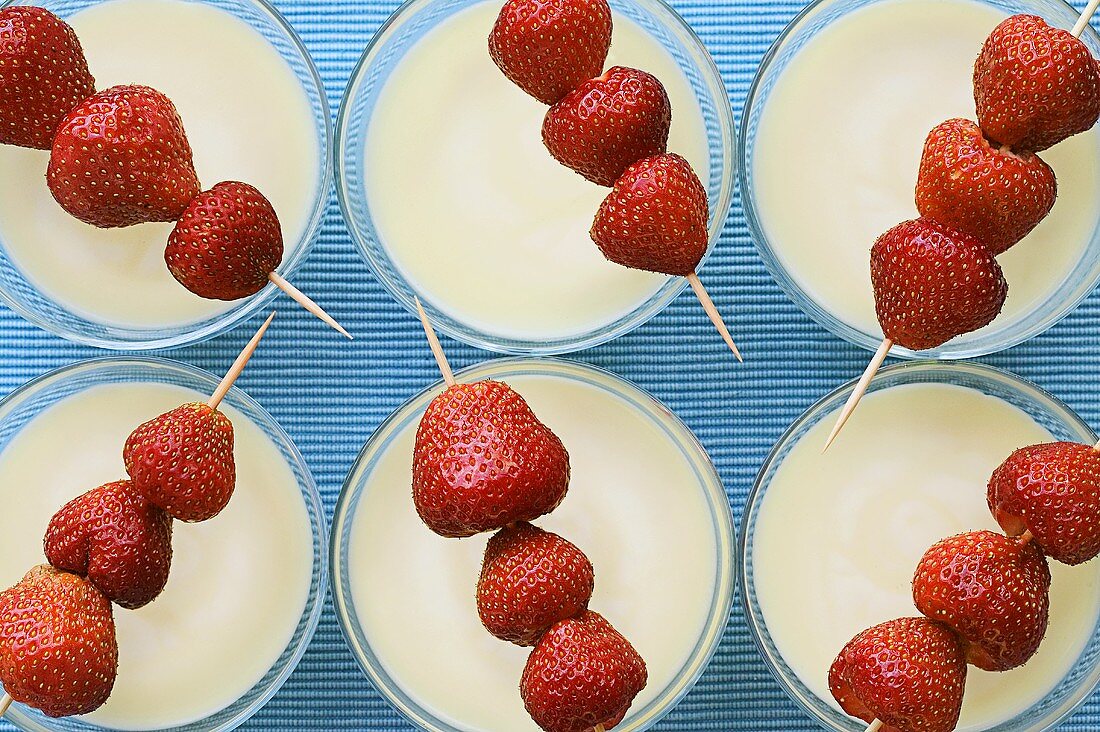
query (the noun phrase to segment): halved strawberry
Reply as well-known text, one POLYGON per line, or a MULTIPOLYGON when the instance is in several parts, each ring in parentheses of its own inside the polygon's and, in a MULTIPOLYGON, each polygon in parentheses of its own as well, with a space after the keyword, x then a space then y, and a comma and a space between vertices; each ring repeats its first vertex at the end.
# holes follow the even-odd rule
POLYGON ((709 240, 707 192, 687 161, 679 155, 668 153, 643 159, 630 166, 617 181, 597 212, 590 235, 608 260, 628 267, 678 276, 687 276, 695 271, 707 250, 709 240))
POLYGON ((998 25, 985 42, 975 65, 974 85, 978 119, 985 134, 990 138, 1017 151, 1041 151, 1070 136, 1090 129, 1100 117, 1100 69, 1085 44, 1065 30, 1049 26, 1042 18, 1034 15, 1013 15, 998 25))
POLYGON ((175 221, 201 189, 193 165, 192 152, 175 106, 165 95, 150 87, 130 85, 111 87, 84 100, 63 119, 53 141, 47 176, 48 185, 54 197, 67 212, 86 223, 102 228, 122 227, 147 222, 175 221))
POLYGON ((51 148, 58 125, 80 102, 95 93, 95 84, 77 36, 69 25, 45 9, 32 6, 17 5, 0 8, 0 143, 47 150, 51 148))
POLYGON ((592 564, 581 550, 557 534, 545 531, 525 522, 502 528, 488 543, 477 588, 477 602, 479 615, 485 628, 497 638, 523 646, 532 646, 550 626, 559 621, 582 614, 587 608, 594 588, 594 576, 592 564))
POLYGON ((927 617, 946 623, 960 635, 968 662, 987 671, 1005 671, 1025 664, 1038 649, 1046 631, 1048 621, 1050 574, 1045 557, 1036 546, 990 531, 975 531, 947 538, 932 546, 921 559, 913 579, 913 597, 918 610, 927 617))
POLYGON ((615 66, 598 78, 586 81, 549 109, 544 119, 542 133, 544 144, 555 159, 597 184, 611 187, 630 165, 644 158, 665 152, 671 121, 671 105, 663 84, 652 75, 636 69, 615 66))
POLYGON ((582 83, 601 74, 607 56, 612 36, 612 15, 607 0, 507 0, 502 8, 489 37, 489 48, 491 57, 504 74, 527 93, 546 104, 553 105, 582 83))
POLYGON ((170 234, 164 257, 169 270, 184 287, 201 297, 229 301, 249 296, 261 290, 267 284, 269 275, 281 262, 283 255, 283 239, 279 219, 270 202, 259 190, 248 184, 230 181, 220 183, 194 197, 170 234))
POLYGON ((900 732, 950 732, 955 729, 960 715, 967 669, 959 639, 947 625, 924 618, 905 618, 881 624, 860 633, 842 649, 829 671, 830 691, 846 713, 870 723, 878 718, 890 729, 900 732))
POLYGON ((98 487, 69 502, 52 517, 44 541, 45 555, 54 567, 86 577, 109 599, 128 609, 136 609, 153 601, 165 587, 169 576, 172 554, 172 519, 163 511, 145 500, 129 481, 119 481, 98 487))
POLYGON ((993 473, 988 485, 987 499, 995 518, 1008 535, 1019 536, 1026 530, 1030 531, 1046 554, 1056 561, 1071 565, 1084 563, 1100 555, 1100 452, 1091 446, 1072 442, 1057 442, 1029 446, 1015 451, 993 473))
POLYGON ((586 732, 601 724, 608 731, 621 722, 636 696, 646 685, 648 678, 645 662, 629 642, 602 615, 589 611, 579 617, 561 621, 548 630, 533 649, 522 674, 520 690, 526 709, 538 726, 547 732, 586 732))
POLYGON ((1046 217, 1055 203, 1057 188, 1055 173, 1038 155, 1024 151, 1019 153, 989 143, 976 123, 963 119, 951 119, 936 127, 929 135, 925 143, 916 190, 916 203, 921 216, 932 219, 977 238, 995 255, 1002 253, 1025 237, 1046 217))
POLYGON ((979 329, 992 321, 1002 309, 1007 293, 1008 285, 996 260, 983 243, 971 236, 926 218, 901 223, 882 235, 874 244, 871 254, 871 276, 878 318, 886 337, 906 348, 920 350, 936 347, 959 335, 979 329))

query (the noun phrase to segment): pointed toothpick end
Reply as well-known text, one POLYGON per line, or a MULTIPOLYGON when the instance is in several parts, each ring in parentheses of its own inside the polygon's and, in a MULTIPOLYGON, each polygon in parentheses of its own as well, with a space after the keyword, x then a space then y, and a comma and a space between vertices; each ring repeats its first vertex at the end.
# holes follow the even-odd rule
POLYGON ((276 315, 276 310, 272 312, 245 346, 220 382, 207 403, 213 409, 217 409, 242 372, 257 348, 276 315))
POLYGON ((415 303, 421 324, 433 355, 443 379, 448 387, 456 385, 456 381, 448 361, 429 318, 419 298, 414 296, 415 303))
POLYGON ((834 442, 842 429, 852 415, 855 409, 865 394, 873 378, 878 371, 893 345, 891 339, 884 339, 875 353, 840 412, 832 430, 822 450, 823 455, 834 442))
POLYGON ((354 340, 351 334, 330 315, 315 302, 296 287, 276 272, 271 272, 268 279, 287 295, 309 312, 349 340, 354 340))
POLYGON ((745 361, 735 344, 725 323, 715 304, 696 273, 692 273, 686 277, 704 310, 724 341, 741 364, 745 361))

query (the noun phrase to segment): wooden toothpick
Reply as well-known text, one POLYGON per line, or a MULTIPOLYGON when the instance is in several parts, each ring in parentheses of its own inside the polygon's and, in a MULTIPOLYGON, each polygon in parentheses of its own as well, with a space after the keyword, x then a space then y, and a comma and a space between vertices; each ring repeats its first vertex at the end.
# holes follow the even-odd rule
POLYGON ((593 732, 606 732, 604 725, 601 724, 596 726, 593 730, 593 732))
POLYGON ((0 717, 3 717, 13 702, 13 699, 9 695, 5 694, 0 698, 0 717))
POLYGON ((744 361, 730 334, 719 311, 696 273, 688 274, 687 279, 709 318, 740 363, 744 361))
POLYGON ((1072 36, 1079 38, 1091 21, 1092 17, 1100 7, 1100 0, 1091 0, 1084 10, 1077 22, 1071 31, 1072 36))
POLYGON ((866 728, 865 732, 879 732, 885 724, 880 720, 876 719, 866 728))
POLYGON ((432 325, 418 297, 415 300, 420 320, 432 352, 443 379, 448 387, 454 386, 456 382, 451 368, 432 325))
POLYGON ((274 318, 276 313, 272 312, 243 349, 220 382, 207 403, 213 410, 217 408, 241 373, 252 356, 274 318))
POLYGON ((871 381, 881 366, 893 344, 892 340, 886 338, 880 345, 841 411, 833 428, 821 452, 827 451, 834 441, 864 395, 871 381))
POLYGON ((353 339, 349 332, 310 298, 276 272, 271 272, 268 279, 281 290, 304 308, 350 340, 353 339))

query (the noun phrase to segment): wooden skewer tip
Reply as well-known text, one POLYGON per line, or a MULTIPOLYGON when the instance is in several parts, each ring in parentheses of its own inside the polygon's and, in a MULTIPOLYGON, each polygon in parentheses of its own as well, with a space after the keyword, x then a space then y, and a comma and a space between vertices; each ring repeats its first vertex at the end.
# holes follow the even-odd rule
POLYGON ((841 411, 833 428, 822 450, 822 454, 829 449, 852 414, 865 393, 871 381, 883 363, 893 344, 890 339, 884 339, 859 380, 841 411))
POLYGON ((743 363, 743 359, 722 317, 709 294, 696 273, 692 273, 686 277, 707 315, 739 362, 743 363))
POLYGON ((242 372, 252 356, 276 315, 274 310, 264 322, 243 349, 220 382, 207 403, 212 409, 217 409, 224 398, 242 372))
POLYGON ((353 336, 331 316, 315 302, 287 280, 275 272, 271 272, 268 279, 301 306, 348 339, 353 341, 353 336))
POLYGON ((455 385, 456 381, 448 361, 432 325, 418 296, 414 298, 419 317, 431 350, 444 381, 448 387, 455 385))

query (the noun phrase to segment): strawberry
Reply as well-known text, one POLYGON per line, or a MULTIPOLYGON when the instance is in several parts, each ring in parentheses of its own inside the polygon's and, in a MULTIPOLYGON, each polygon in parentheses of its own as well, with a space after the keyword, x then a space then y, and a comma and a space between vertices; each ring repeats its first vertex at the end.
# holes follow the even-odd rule
POLYGON ((6 693, 16 701, 35 707, 51 718, 90 713, 101 706, 111 694, 117 673, 118 653, 112 607, 109 600, 84 578, 41 564, 27 573, 20 583, 0 594, 0 680, 6 693))
POLYGON ((1055 173, 1037 154, 1026 152, 1014 153, 1005 148, 992 146, 974 122, 963 119, 952 119, 936 127, 929 135, 925 143, 916 190, 916 203, 921 216, 932 219, 981 240, 994 256, 1004 252, 1031 232, 1053 207, 1057 192, 1055 173))
POLYGON ((86 223, 102 228, 122 227, 147 222, 176 220, 200 190, 183 124, 172 102, 161 93, 149 87, 132 85, 112 87, 85 100, 68 114, 61 123, 53 143, 46 180, 54 197, 67 212, 86 223))
POLYGON ((1042 18, 1032 15, 1014 15, 1002 22, 985 41, 974 70, 974 89, 979 123, 988 138, 1019 151, 1041 151, 1070 136, 1090 129, 1100 116, 1100 70, 1088 49, 1081 41, 1065 30, 1048 26, 1042 18))
POLYGON ((876 311, 885 336, 901 346, 914 350, 937 347, 956 336, 983 327, 994 319, 1003 307, 1008 287, 998 264, 986 247, 975 238, 926 218, 922 218, 902 223, 882 235, 874 244, 871 254, 871 276, 876 302, 876 311))
POLYGON ((83 100, 95 93, 95 84, 78 38, 70 26, 45 9, 29 6, 11 6, 0 9, 0 143, 47 150, 51 147, 59 122, 83 100))
POLYGON ((598 78, 584 82, 549 109, 544 119, 542 134, 545 146, 555 159, 597 184, 611 187, 630 165, 644 158, 665 152, 671 121, 670 101, 661 82, 649 73, 617 65, 598 78))
POLYGON ((123 454, 125 464, 134 486, 148 501, 178 520, 192 523, 209 520, 221 512, 231 499, 235 485, 234 439, 232 423, 224 414, 203 403, 188 403, 159 416, 137 427, 127 439, 123 454))
POLYGON ((579 617, 558 622, 543 635, 531 653, 522 674, 520 688, 525 707, 537 725, 547 732, 586 732, 601 724, 608 731, 621 722, 637 694, 646 686, 648 676, 645 662, 629 642, 601 615, 588 611, 579 617))
POLYGON ((609 50, 612 33, 612 15, 607 0, 508 0, 502 8, 489 37, 489 54, 505 76, 530 95, 547 105, 553 105, 582 83, 601 74, 609 50))
POLYGON ((1045 635, 1048 619, 1050 573, 1044 555, 1036 546, 990 531, 975 531, 947 538, 931 547, 920 561, 913 580, 913 597, 918 610, 927 617, 946 623, 960 635, 968 662, 984 670, 1004 671, 1021 666, 1033 656, 1045 635))
POLYGON ((71 501, 56 513, 49 524, 44 541, 45 554, 50 563, 59 569, 85 577, 109 599, 128 609, 136 609, 153 601, 163 591, 168 579, 172 555, 172 520, 167 514, 144 499, 134 488, 130 481, 119 481, 98 487, 71 501))
POLYGON ((535 416, 523 398, 507 385, 489 380, 451 386, 431 401, 419 425, 414 448, 413 497, 419 516, 431 530, 445 537, 464 537, 500 528, 512 522, 532 520, 557 508, 566 495, 570 475, 569 456, 559 438, 535 416))
POLYGON ((868 722, 879 719, 886 725, 885 729, 900 732, 949 732, 955 729, 960 714, 967 670, 960 642, 954 632, 944 624, 923 618, 904 618, 881 624, 860 633, 842 649, 829 671, 830 691, 846 713, 868 722))
POLYGON ((688 162, 677 154, 666 153, 641 160, 627 168, 599 208, 590 232, 592 238, 608 260, 628 267, 686 277, 695 271, 706 252, 709 243, 707 193, 688 162))
POLYGON ((269 275, 283 258, 283 238, 277 214, 268 199, 253 186, 237 182, 222 182, 195 197, 186 208, 170 235, 165 252, 165 261, 173 276, 186 288, 201 297, 222 300, 234 300, 254 294, 266 285, 269 275))
POLYGON ((583 614, 587 609, 594 587, 593 567, 582 551, 565 539, 523 521, 500 530, 488 543, 477 588, 477 603, 480 618, 487 630, 497 638, 523 646, 532 646, 553 623, 583 614))
POLYGON ((1025 447, 1014 452, 994 471, 988 485, 987 499, 995 519, 1009 535, 1018 536, 1028 529, 1046 554, 1057 561, 1071 565, 1081 564, 1100 555, 1100 452, 1090 446, 1071 442, 1056 442, 1025 447))

